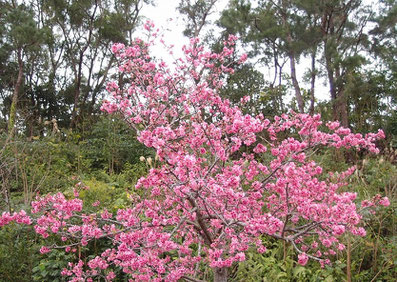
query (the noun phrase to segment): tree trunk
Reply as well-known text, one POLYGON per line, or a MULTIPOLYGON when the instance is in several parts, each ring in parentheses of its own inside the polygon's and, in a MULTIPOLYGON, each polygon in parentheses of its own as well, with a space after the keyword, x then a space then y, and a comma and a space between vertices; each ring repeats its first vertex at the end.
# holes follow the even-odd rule
POLYGON ((348 282, 350 282, 352 281, 351 276, 351 243, 350 238, 348 238, 347 251, 347 260, 346 277, 348 282))
POLYGON ((74 102, 72 113, 71 121, 70 126, 71 129, 74 128, 77 122, 77 114, 79 102, 80 93, 82 74, 83 54, 83 52, 80 53, 80 58, 78 67, 78 71, 75 77, 74 102))
POLYGON ((315 66, 316 60, 315 60, 317 48, 314 48, 311 55, 311 80, 310 99, 310 104, 309 113, 310 115, 314 115, 315 96, 315 89, 316 71, 316 64, 315 66))
POLYGON ((228 280, 228 268, 224 267, 225 268, 218 268, 214 267, 216 268, 212 268, 214 275, 214 282, 227 282, 228 280))
POLYGON ((324 53, 329 84, 330 86, 332 109, 332 115, 334 120, 339 120, 343 127, 349 127, 348 114, 348 106, 343 79, 343 70, 336 55, 339 54, 338 46, 340 46, 340 41, 347 16, 346 11, 342 11, 344 16, 341 22, 340 21, 337 27, 334 22, 335 18, 330 11, 329 14, 325 14, 323 19, 324 37, 323 41, 324 43, 324 53))
POLYGON ((348 110, 347 101, 346 97, 345 92, 342 88, 337 94, 337 98, 335 102, 334 100, 335 106, 334 119, 338 119, 343 127, 349 127, 348 116, 348 110))
POLYGON ((291 77, 295 92, 295 97, 297 101, 298 107, 298 109, 300 113, 304 113, 304 104, 303 97, 302 97, 298 81, 296 75, 295 55, 293 51, 290 51, 289 57, 290 61, 291 77))
POLYGON ((19 70, 17 80, 14 88, 10 110, 10 113, 8 125, 8 132, 10 137, 14 136, 15 131, 15 127, 16 111, 17 107, 19 90, 23 80, 23 67, 22 54, 22 50, 20 47, 17 52, 19 70))
POLYGON ((289 27, 287 20, 287 4, 284 0, 281 5, 283 5, 282 16, 283 25, 286 32, 286 39, 288 46, 288 55, 290 62, 290 66, 291 78, 292 82, 295 92, 295 97, 297 101, 298 107, 298 109, 300 113, 304 113, 304 103, 302 95, 300 90, 299 83, 296 76, 296 64, 295 59, 296 61, 295 53, 293 49, 293 40, 289 27))
MULTIPOLYGON (((341 81, 340 72, 337 66, 333 66, 331 57, 327 53, 327 49, 325 50, 326 58, 326 67, 330 89, 331 96, 332 110, 332 115, 334 120, 339 120, 342 126, 347 127, 349 126, 348 117, 348 111, 347 100, 345 96, 344 87, 341 81)), ((325 45, 327 44, 325 41, 325 45)))
POLYGON ((344 86, 341 77, 340 73, 340 69, 338 67, 335 69, 334 76, 334 84, 335 82, 334 89, 335 87, 334 91, 333 110, 333 119, 335 120, 339 120, 341 124, 344 128, 349 126, 348 117, 348 109, 344 86))

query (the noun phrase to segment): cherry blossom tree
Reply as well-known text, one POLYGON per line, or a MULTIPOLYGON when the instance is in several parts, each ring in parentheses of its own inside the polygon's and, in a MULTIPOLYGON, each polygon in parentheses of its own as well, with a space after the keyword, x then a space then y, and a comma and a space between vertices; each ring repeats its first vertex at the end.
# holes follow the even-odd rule
MULTIPOLYGON (((75 251, 76 246, 83 245, 94 239, 109 238, 113 245, 87 262, 70 263, 62 273, 73 281, 92 281, 93 276, 100 276, 109 281, 115 278, 114 267, 118 268, 137 281, 199 281, 200 265, 207 265, 213 269, 214 281, 227 281, 229 266, 245 260, 246 250, 267 251, 261 239, 268 236, 283 240, 298 252, 298 263, 305 265, 309 259, 317 260, 323 265, 330 262, 329 257, 344 249, 338 238, 344 232, 364 237, 365 231, 361 226, 361 210, 389 204, 388 199, 378 196, 359 204, 355 203, 356 193, 340 191, 356 168, 338 173, 327 173, 311 158, 317 149, 324 147, 364 150, 377 154, 375 140, 385 137, 382 131, 365 135, 356 134, 334 122, 322 123, 319 115, 298 114, 293 112, 275 117, 272 122, 261 116, 242 115, 241 110, 220 97, 218 93, 222 87, 224 74, 234 72, 230 60, 234 52, 235 36, 230 36, 221 53, 207 52, 197 39, 192 39, 189 46, 182 48, 186 58, 179 59, 171 66, 150 56, 149 51, 154 41, 145 42, 138 39, 129 46, 115 44, 112 50, 119 63, 118 71, 122 74, 122 83, 110 82, 107 87, 112 99, 104 102, 102 109, 108 113, 121 112, 129 124, 136 130, 139 142, 156 151, 156 162, 147 175, 138 181, 136 188, 144 192, 131 194, 131 206, 112 214, 104 208, 93 214, 85 214, 76 188, 74 198, 68 198, 61 193, 39 197, 32 204, 32 216, 23 211, 12 214, 4 212, 0 219, 0 226, 13 222, 34 225, 34 230, 45 238, 53 234, 60 237, 63 245, 42 246, 41 252, 46 253, 55 248, 63 248, 66 252, 75 251)), ((150 22, 145 26, 151 33, 157 33, 150 22)), ((246 57, 242 55, 237 63, 243 63, 246 57)), ((240 103, 248 102, 245 97, 240 103)))

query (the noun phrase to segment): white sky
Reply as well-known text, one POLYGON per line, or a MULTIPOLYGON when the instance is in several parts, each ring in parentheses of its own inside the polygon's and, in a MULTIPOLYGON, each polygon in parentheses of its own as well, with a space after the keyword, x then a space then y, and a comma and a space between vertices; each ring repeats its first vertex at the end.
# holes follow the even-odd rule
MULTIPOLYGON (((168 44, 173 44, 175 57, 179 57, 182 56, 182 46, 188 44, 189 39, 184 36, 183 32, 185 25, 183 17, 176 9, 179 4, 180 0, 155 0, 155 6, 146 5, 142 8, 141 15, 153 21, 156 27, 163 31, 164 37, 164 41, 168 44)), ((214 13, 210 15, 209 19, 212 23, 218 18, 221 11, 226 7, 228 0, 218 0, 214 9, 214 13)), ((169 54, 160 48, 153 50, 155 53, 169 63, 169 54)))

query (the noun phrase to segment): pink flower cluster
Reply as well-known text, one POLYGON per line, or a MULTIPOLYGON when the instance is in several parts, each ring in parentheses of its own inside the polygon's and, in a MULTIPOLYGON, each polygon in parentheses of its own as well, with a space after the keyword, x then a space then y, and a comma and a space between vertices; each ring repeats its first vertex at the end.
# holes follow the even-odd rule
POLYGON ((11 214, 8 212, 3 212, 0 218, 0 227, 8 224, 12 222, 18 223, 21 224, 25 224, 29 225, 32 224, 32 220, 31 220, 30 216, 28 216, 24 210, 19 211, 21 212, 15 212, 12 214, 11 214))

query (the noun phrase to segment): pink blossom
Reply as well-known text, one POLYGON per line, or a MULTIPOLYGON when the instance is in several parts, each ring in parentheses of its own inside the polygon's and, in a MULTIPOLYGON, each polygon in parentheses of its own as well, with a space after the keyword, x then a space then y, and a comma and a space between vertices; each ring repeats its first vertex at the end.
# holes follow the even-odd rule
POLYGON ((267 148, 261 144, 259 143, 254 149, 253 151, 258 154, 261 153, 263 153, 267 151, 267 148))
POLYGON ((43 254, 47 253, 51 251, 48 247, 42 246, 40 249, 40 253, 43 254))
POLYGON ((92 204, 93 207, 96 207, 100 205, 100 201, 96 200, 98 201, 96 201, 93 203, 92 204))
POLYGON ((390 201, 389 200, 387 197, 383 197, 379 202, 379 205, 385 206, 389 206, 390 205, 390 201))
POLYGON ((239 63, 242 63, 246 61, 248 56, 247 55, 245 52, 243 55, 242 54, 239 60, 239 63))
POLYGON ((298 263, 304 266, 305 265, 306 265, 308 261, 308 257, 306 253, 304 252, 298 255, 298 263))

